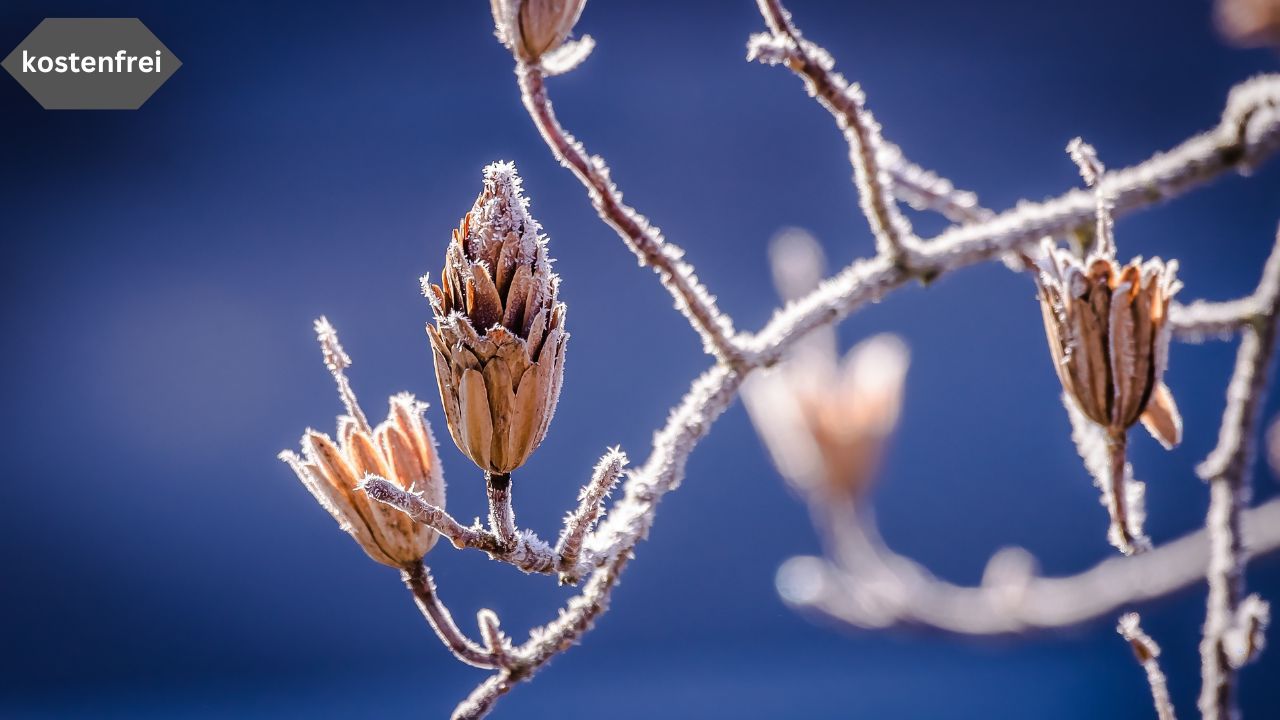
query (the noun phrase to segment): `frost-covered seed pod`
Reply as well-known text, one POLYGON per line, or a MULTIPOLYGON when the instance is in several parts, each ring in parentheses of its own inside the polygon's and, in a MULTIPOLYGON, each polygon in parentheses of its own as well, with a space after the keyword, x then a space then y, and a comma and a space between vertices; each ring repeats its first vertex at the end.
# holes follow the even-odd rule
POLYGON ((445 508, 445 485, 434 439, 423 414, 427 406, 406 392, 391 397, 388 418, 374 429, 369 427, 347 385, 344 370, 350 364, 331 325, 322 317, 316 324, 327 364, 338 383, 349 413, 338 418, 337 442, 326 434, 308 428, 301 439, 302 456, 288 450, 279 455, 290 466, 315 498, 376 562, 401 569, 414 567, 437 540, 438 533, 393 507, 369 499, 357 486, 368 475, 377 475, 410 492, 419 493, 429 504, 445 508))
POLYGON ((1179 444, 1183 425, 1171 392, 1163 381, 1171 332, 1167 322, 1170 300, 1182 285, 1176 278, 1177 263, 1154 258, 1143 263, 1140 257, 1121 267, 1114 258, 1114 250, 1094 253, 1084 260, 1046 240, 1041 257, 1034 261, 1044 323, 1054 366, 1066 394, 1087 418, 1113 433, 1122 433, 1138 421, 1167 449, 1179 444))
POLYGON ((484 189, 451 238, 440 285, 423 284, 435 316, 435 326, 428 325, 438 384, 450 432, 457 446, 488 474, 505 475, 523 464, 544 438, 559 398, 567 339, 564 304, 558 301, 559 278, 552 271, 540 225, 530 216, 514 164, 498 162, 484 168, 484 189))

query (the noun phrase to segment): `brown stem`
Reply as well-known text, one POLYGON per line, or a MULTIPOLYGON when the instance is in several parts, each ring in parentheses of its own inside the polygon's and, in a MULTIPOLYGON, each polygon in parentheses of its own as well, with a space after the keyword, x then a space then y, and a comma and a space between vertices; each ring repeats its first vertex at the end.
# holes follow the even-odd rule
POLYGON ((497 667, 493 657, 479 646, 467 638, 455 624, 448 610, 439 599, 430 571, 424 563, 420 562, 402 570, 402 578, 414 597, 416 603, 441 641, 463 662, 476 667, 488 669, 497 667))
POLYGON ((509 551, 517 545, 515 518, 512 504, 511 473, 486 473, 486 483, 489 512, 490 531, 495 535, 504 550, 509 551))
POLYGON ((1109 429, 1107 433, 1107 447, 1109 462, 1109 470, 1108 477, 1109 489, 1107 493, 1108 509, 1111 515, 1112 531, 1119 547, 1124 554, 1132 554, 1137 551, 1136 539, 1131 529, 1126 494, 1125 472, 1126 460, 1127 434, 1123 429, 1118 431, 1109 429))

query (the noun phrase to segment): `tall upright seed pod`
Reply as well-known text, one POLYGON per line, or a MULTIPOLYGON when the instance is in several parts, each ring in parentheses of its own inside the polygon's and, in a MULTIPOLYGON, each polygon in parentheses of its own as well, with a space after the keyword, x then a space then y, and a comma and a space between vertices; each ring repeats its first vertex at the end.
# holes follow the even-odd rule
POLYGON ((557 403, 563 375, 564 354, 568 335, 564 329, 566 306, 558 300, 559 277, 553 273, 539 224, 530 216, 514 164, 499 162, 484 168, 484 189, 451 238, 439 286, 422 281, 436 319, 427 328, 434 355, 436 375, 450 433, 458 447, 479 467, 492 476, 505 476, 522 465, 544 438, 557 403))

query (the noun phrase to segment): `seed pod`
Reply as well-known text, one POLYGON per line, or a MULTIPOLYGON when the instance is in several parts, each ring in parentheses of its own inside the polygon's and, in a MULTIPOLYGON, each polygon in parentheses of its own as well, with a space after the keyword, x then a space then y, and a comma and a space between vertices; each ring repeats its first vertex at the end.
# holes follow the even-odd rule
MULTIPOLYGON (((750 375, 744 388, 744 401, 750 417, 781 475, 804 496, 828 500, 857 501, 869 490, 875 478, 883 451, 896 425, 900 411, 909 354, 904 342, 895 335, 883 334, 864 340, 848 352, 842 362, 837 355, 835 334, 828 326, 807 337, 774 369, 750 375)), ((781 233, 770 246, 775 282, 784 300, 791 300, 815 288, 825 273, 825 263, 820 245, 804 231, 793 229, 781 233)))
POLYGON ((491 0, 491 7, 499 37, 503 43, 521 59, 527 62, 536 63, 546 54, 560 47, 571 32, 585 5, 585 0, 491 0))
POLYGON ((326 434, 308 429, 301 440, 302 456, 288 450, 279 454, 321 505, 337 520, 342 530, 350 534, 373 560, 401 569, 415 566, 438 539, 437 533, 390 506, 372 501, 356 487, 368 475, 377 475, 441 508, 445 507, 445 485, 434 439, 423 414, 427 406, 406 392, 391 397, 388 418, 375 428, 370 428, 351 393, 344 372, 350 362, 327 321, 322 318, 316 324, 328 366, 336 378, 348 413, 338 419, 337 443, 326 434))
POLYGON ((1181 441, 1182 422, 1171 393, 1162 380, 1167 360, 1170 331, 1167 321, 1170 300, 1182 285, 1176 278, 1177 261, 1165 263, 1156 257, 1143 263, 1139 257, 1121 268, 1114 259, 1113 245, 1082 260, 1046 241, 1041 259, 1035 260, 1040 303, 1054 367, 1066 393, 1087 418, 1114 434, 1124 432, 1139 420, 1161 444, 1170 449, 1181 441))
POLYGON ((449 428, 456 445, 487 473, 506 474, 523 464, 545 436, 559 398, 567 334, 564 329, 566 306, 558 301, 559 278, 553 273, 540 227, 529 214, 514 165, 497 162, 484 169, 484 189, 451 238, 440 285, 423 284, 435 316, 435 325, 427 328, 433 350, 437 380, 449 428))

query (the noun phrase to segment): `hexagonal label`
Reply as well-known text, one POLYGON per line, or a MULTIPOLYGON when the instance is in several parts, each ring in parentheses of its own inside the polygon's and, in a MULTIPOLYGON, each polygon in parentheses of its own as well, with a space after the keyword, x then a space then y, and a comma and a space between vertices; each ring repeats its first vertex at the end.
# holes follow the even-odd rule
POLYGON ((46 109, 138 109, 182 64, 138 18, 49 18, 41 22, 0 64, 46 109))

